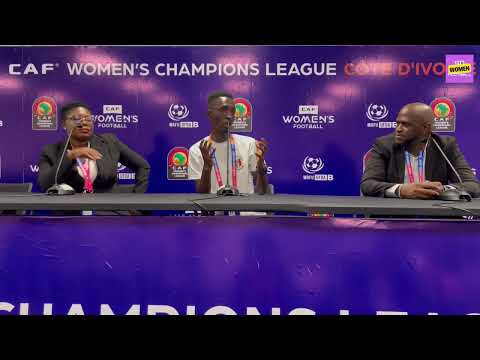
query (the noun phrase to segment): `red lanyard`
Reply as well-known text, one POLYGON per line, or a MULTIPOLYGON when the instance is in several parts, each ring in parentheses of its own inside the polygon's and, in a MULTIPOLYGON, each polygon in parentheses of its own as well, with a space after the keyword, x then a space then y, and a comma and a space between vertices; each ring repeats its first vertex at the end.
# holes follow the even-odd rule
POLYGON ((91 180, 90 173, 89 160, 87 159, 84 160, 83 165, 82 162, 79 158, 77 158, 77 162, 84 176, 84 188, 85 192, 90 193, 94 192, 93 191, 93 184, 91 180))
MULTIPOLYGON (((232 179, 233 187, 237 188, 238 186, 237 178, 236 155, 236 149, 235 142, 232 135, 229 140, 229 144, 226 146, 231 146, 231 155, 232 179)), ((211 153, 211 156, 214 168, 214 171, 218 187, 223 187, 223 182, 219 166, 218 161, 215 154, 217 148, 214 148, 211 153)), ((212 143, 210 136, 207 142, 212 143)), ((227 163, 229 163, 231 159, 227 159, 227 163)))
MULTIPOLYGON (((419 154, 417 163, 418 167, 418 172, 419 182, 423 182, 425 181, 424 160, 424 151, 426 150, 422 150, 419 154)), ((411 156, 408 152, 405 152, 405 159, 408 177, 409 179, 409 183, 415 183, 414 175, 413 172, 413 168, 411 158, 412 154, 411 156)))

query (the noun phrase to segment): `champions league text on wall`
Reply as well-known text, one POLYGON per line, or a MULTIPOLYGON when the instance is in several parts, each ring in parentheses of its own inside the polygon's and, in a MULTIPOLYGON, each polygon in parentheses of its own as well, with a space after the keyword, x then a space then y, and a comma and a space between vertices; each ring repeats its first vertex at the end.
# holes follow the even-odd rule
MULTIPOLYGON (((123 142, 146 158, 152 166, 149 192, 195 191, 193 186, 188 190, 188 184, 170 180, 186 180, 186 172, 181 163, 182 154, 172 157, 169 167, 164 165, 173 147, 188 148, 208 133, 210 128, 206 102, 209 93, 220 90, 231 92, 235 100, 235 118, 232 125, 233 131, 259 139, 264 136, 269 145, 266 162, 276 170, 270 179, 277 193, 293 193, 339 195, 357 195, 361 179, 363 154, 371 147, 374 138, 394 131, 397 113, 406 103, 419 101, 431 105, 436 117, 435 130, 455 135, 472 168, 480 168, 474 135, 480 131, 477 106, 474 101, 478 88, 475 48, 464 46, 367 46, 290 46, 161 47, 8 47, 0 48, 0 58, 4 59, 0 74, 0 150, 4 159, 3 180, 10 182, 34 181, 33 192, 39 191, 35 180, 38 170, 38 158, 43 146, 61 141, 66 136, 59 118, 61 108, 68 102, 79 101, 88 104, 93 110, 96 134, 115 132, 123 142), (320 158, 325 167, 313 174, 303 171, 305 157, 320 158), (324 187, 318 181, 306 181, 305 177, 328 178, 328 174, 338 179, 324 187), (450 82, 467 80, 472 82, 466 83, 450 82)), ((133 172, 122 168, 118 173, 120 181, 133 182, 133 172)), ((304 166, 311 171, 316 163, 310 161, 304 166)))
MULTIPOLYGON (((291 315, 322 315, 322 312, 309 308, 300 307, 288 309, 283 309, 279 307, 273 307, 267 312, 261 310, 255 306, 246 306, 245 308, 239 309, 223 305, 214 305, 203 311, 199 310, 197 306, 193 305, 186 305, 183 309, 169 305, 164 305, 150 304, 142 306, 141 304, 131 304, 126 311, 120 312, 113 306, 109 304, 100 304, 95 312, 89 312, 85 306, 79 303, 61 307, 63 311, 59 312, 56 305, 52 303, 37 304, 25 302, 21 303, 15 303, 4 301, 0 301, 0 315, 43 315, 47 316, 54 315, 126 315, 135 316, 146 315, 150 316, 159 315, 231 315, 245 315, 249 316, 268 315, 291 315)), ((409 315, 408 311, 378 310, 370 315, 409 315)), ((355 315, 349 309, 338 309, 338 315, 355 315)), ((437 312, 429 312, 424 315, 442 315, 437 312)), ((471 312, 465 315, 480 315, 480 314, 471 312)))
MULTIPOLYGON (((226 64, 204 63, 159 63, 154 66, 154 75, 162 77, 167 76, 185 76, 189 77, 198 76, 258 76, 262 74, 266 76, 336 76, 336 63, 305 63, 301 64, 293 63, 279 63, 273 64, 267 63, 263 64, 263 74, 260 70, 261 65, 257 63, 249 64, 226 64)), ((147 76, 151 75, 150 64, 144 63, 140 64, 136 63, 109 63, 105 64, 91 63, 70 63, 65 63, 69 76, 119 76, 123 77, 128 76, 147 76)), ((9 74, 14 76, 39 75, 46 75, 60 68, 60 64, 45 64, 37 65, 30 63, 24 67, 20 64, 9 64, 9 74)))
MULTIPOLYGON (((199 315, 228 314, 232 315, 369 314, 388 312, 416 314, 467 314, 479 312, 480 286, 474 285, 480 267, 474 253, 479 250, 480 224, 472 222, 466 226, 457 222, 433 221, 417 222, 380 221, 365 219, 361 222, 338 218, 318 222, 308 217, 262 221, 248 217, 201 218, 183 217, 103 217, 101 227, 95 217, 41 217, 22 217, 2 216, 0 220, 0 243, 6 256, 1 256, 2 280, 0 284, 0 315, 19 314, 85 315, 110 314, 150 315, 163 314, 199 315), (76 238, 71 236, 72 228, 76 229, 76 238), (346 289, 340 295, 338 289, 346 289), (453 232, 461 235, 452 237, 453 232)), ((317 174, 326 173, 330 162, 312 155, 307 161, 306 170, 317 174)))

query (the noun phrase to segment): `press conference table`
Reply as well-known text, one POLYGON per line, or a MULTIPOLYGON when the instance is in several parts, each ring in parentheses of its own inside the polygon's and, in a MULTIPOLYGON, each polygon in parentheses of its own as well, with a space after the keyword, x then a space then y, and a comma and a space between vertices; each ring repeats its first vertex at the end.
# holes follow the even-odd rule
POLYGON ((160 193, 138 194, 80 194, 61 196, 50 196, 38 193, 0 193, 0 210, 134 210, 197 211, 201 210, 210 211, 247 211, 270 212, 316 213, 409 216, 415 215, 430 216, 449 216, 480 215, 480 199, 475 199, 471 202, 450 202, 435 200, 420 200, 394 199, 351 196, 296 195, 290 194, 258 195, 218 197, 210 194, 176 194, 172 193, 164 194, 160 193))
POLYGON ((176 314, 372 314, 391 311, 413 314, 457 314, 480 313, 480 221, 466 221, 461 216, 480 214, 480 200, 464 203, 359 197, 276 194, 260 196, 218 197, 206 194, 80 194, 68 196, 49 196, 41 194, 3 193, 0 197, 0 210, 197 210, 220 211, 231 210, 273 212, 278 215, 283 212, 378 215, 378 219, 302 216, 0 216, 0 314, 54 314, 127 314, 131 315, 176 314), (397 215, 401 220, 379 219, 382 215, 397 215), (429 220, 411 219, 412 214, 426 216, 429 220), (438 217, 453 217, 447 220, 438 217))

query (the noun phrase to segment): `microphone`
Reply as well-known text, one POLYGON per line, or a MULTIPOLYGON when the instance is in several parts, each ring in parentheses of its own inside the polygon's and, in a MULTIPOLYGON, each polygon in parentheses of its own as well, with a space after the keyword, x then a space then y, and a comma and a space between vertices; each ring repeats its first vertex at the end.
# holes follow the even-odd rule
POLYGON ((56 170, 55 177, 55 184, 49 188, 47 190, 46 194, 51 195, 71 195, 75 194, 75 190, 73 188, 66 184, 58 184, 58 176, 59 170, 63 160, 70 141, 73 131, 74 128, 72 127, 69 132, 66 143, 63 150, 61 157, 56 170))
MULTIPOLYGON (((226 184, 218 189, 217 191, 217 195, 220 196, 238 196, 240 191, 236 188, 230 185, 229 181, 230 157, 230 134, 231 118, 229 117, 226 119, 228 120, 227 133, 227 160, 226 164, 227 168, 227 175, 226 184)), ((236 159, 232 159, 233 166, 236 166, 236 159)))
MULTIPOLYGON (((449 189, 443 191, 439 196, 439 200, 452 201, 460 201, 464 200, 467 201, 471 201, 472 199, 471 195, 463 189, 449 189)), ((463 182, 460 176, 453 165, 451 163, 448 158, 439 145, 435 139, 432 136, 431 139, 438 149, 458 179, 461 186, 463 187, 463 182)))

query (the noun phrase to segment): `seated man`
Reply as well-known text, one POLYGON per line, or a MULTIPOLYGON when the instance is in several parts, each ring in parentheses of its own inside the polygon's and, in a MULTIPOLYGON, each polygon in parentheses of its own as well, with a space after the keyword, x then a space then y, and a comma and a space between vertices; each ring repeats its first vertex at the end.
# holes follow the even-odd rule
POLYGON ((422 103, 412 103, 403 107, 397 117, 397 126, 395 132, 377 139, 371 151, 370 158, 367 162, 361 183, 361 192, 366 196, 406 198, 413 199, 434 199, 445 189, 452 187, 467 191, 473 197, 480 197, 480 185, 473 172, 460 150, 454 137, 450 136, 439 136, 432 133, 434 114, 430 106, 422 103), (439 145, 461 178, 463 185, 459 183, 459 180, 437 147, 435 142, 439 145))
POLYGON ((230 185, 238 189, 240 193, 249 194, 266 194, 268 184, 266 164, 264 158, 267 148, 267 144, 264 139, 257 141, 253 138, 232 133, 228 142, 227 133, 235 114, 235 107, 232 94, 222 92, 217 92, 210 95, 208 99, 208 115, 212 129, 210 134, 190 147, 189 152, 189 165, 188 169, 189 179, 195 180, 197 193, 216 193, 219 188, 226 184, 227 166, 231 167, 229 179, 230 185), (231 146, 230 159, 226 159, 227 146, 231 146), (256 182, 256 189, 253 187, 256 182))

